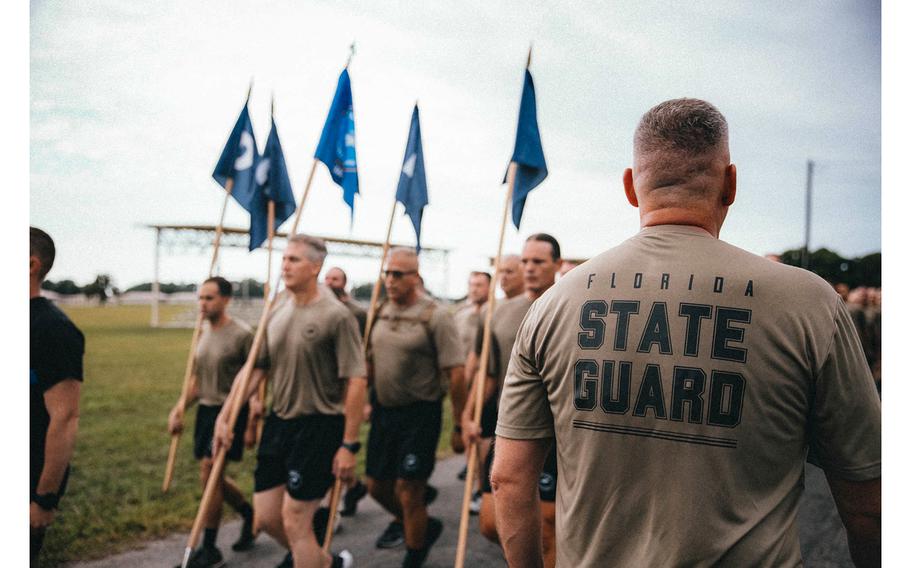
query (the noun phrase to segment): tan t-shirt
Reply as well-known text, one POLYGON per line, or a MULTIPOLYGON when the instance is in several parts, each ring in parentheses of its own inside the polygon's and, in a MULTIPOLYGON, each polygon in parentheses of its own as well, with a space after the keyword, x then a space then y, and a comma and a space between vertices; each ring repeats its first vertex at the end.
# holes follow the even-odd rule
MULTIPOLYGON (((495 378, 498 390, 502 385, 519 326, 533 302, 522 293, 510 299, 497 299, 491 320, 491 333, 490 360, 488 364, 487 375, 495 378)), ((479 323, 476 329, 476 337, 473 351, 479 356, 482 352, 483 326, 486 315, 487 305, 482 311, 479 323)))
POLYGON ((354 317, 348 309, 328 292, 320 289, 318 298, 306 305, 297 305, 290 294, 285 293, 279 298, 267 326, 265 347, 256 367, 268 368, 273 392, 271 409, 281 418, 286 419, 315 414, 338 415, 344 413, 345 378, 366 376, 361 338, 354 317))
POLYGON ((348 296, 344 300, 340 300, 349 310, 354 316, 358 324, 359 330, 362 336, 365 329, 367 314, 366 310, 356 301, 352 298, 348 296))
POLYGON ((643 229, 639 234, 568 273, 532 306, 519 332, 506 377, 496 434, 516 440, 555 437, 558 456, 557 529, 559 566, 791 566, 801 564, 796 517, 808 446, 824 469, 843 479, 862 480, 880 477, 880 403, 847 308, 829 284, 813 274, 747 253, 692 227, 662 226, 643 229))
POLYGON ((215 406, 222 405, 230 390, 236 375, 246 361, 253 339, 250 327, 244 322, 233 319, 225 325, 214 330, 207 324, 198 342, 194 362, 194 371, 200 404, 215 406))
POLYGON ((421 296, 414 304, 403 309, 391 301, 386 302, 378 313, 370 337, 374 372, 374 389, 380 404, 391 407, 402 406, 419 401, 436 401, 444 396, 448 388, 448 378, 444 371, 464 364, 464 355, 451 314, 438 304, 433 308, 427 325, 420 321, 431 305, 437 302, 426 296, 421 296))
POLYGON ((482 324, 482 320, 480 316, 480 312, 476 310, 473 304, 467 302, 454 313, 454 322, 458 335, 458 340, 463 351, 463 357, 466 357, 474 347, 474 343, 477 326, 482 324))

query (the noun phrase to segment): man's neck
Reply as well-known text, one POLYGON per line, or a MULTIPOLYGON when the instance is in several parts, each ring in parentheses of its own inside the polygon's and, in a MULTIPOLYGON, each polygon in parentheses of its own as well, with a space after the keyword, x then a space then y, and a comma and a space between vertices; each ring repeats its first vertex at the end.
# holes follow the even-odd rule
POLYGON ((217 316, 219 317, 209 319, 211 326, 213 330, 221 328, 230 323, 231 319, 226 313, 223 312, 217 316))
POLYGON ((394 300, 392 301, 397 307, 402 308, 406 308, 411 306, 415 304, 420 296, 415 291, 407 295, 400 300, 402 301, 394 300))
POLYGON ((40 282, 30 279, 30 292, 29 290, 30 295, 30 299, 36 298, 41 296, 40 282))
POLYGON ((316 300, 319 296, 319 288, 316 283, 315 279, 310 282, 307 282, 302 285, 300 289, 294 290, 289 290, 293 295, 295 304, 300 305, 306 305, 316 300))
POLYGON ((540 290, 539 291, 535 290, 527 289, 525 290, 525 294, 531 302, 535 301, 545 293, 554 283, 550 283, 540 290))
POLYGON ((682 225, 700 228, 715 238, 719 238, 719 233, 722 222, 710 213, 682 208, 662 208, 640 213, 640 225, 642 229, 662 225, 682 225))

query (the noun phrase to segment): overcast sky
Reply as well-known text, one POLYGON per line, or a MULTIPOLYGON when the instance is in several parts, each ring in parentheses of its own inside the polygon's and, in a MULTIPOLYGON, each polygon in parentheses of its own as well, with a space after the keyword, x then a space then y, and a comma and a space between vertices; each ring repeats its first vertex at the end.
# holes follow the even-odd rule
MULTIPOLYGON (((804 242, 806 160, 815 160, 812 249, 826 246, 849 258, 881 250, 881 12, 876 2, 783 3, 779 2, 613 2, 579 8, 572 4, 535 7, 526 2, 363 2, 259 2, 228 8, 224 2, 31 2, 30 223, 48 231, 58 243, 58 259, 50 278, 86 282, 105 271, 123 288, 153 278, 154 232, 144 224, 215 224, 224 194, 210 174, 242 105, 250 79, 255 79, 250 109, 260 150, 268 134, 270 97, 275 93, 277 122, 296 195, 299 199, 338 76, 354 39, 358 48, 351 67, 361 194, 351 228, 348 211, 324 166, 319 167, 300 229, 315 234, 373 240, 384 238, 415 100, 419 98, 430 203, 423 216, 423 245, 451 248, 449 279, 437 264, 426 268, 430 290, 453 295, 463 294, 466 275, 495 253, 505 191, 500 183, 512 150, 525 60, 531 41, 541 137, 551 175, 528 198, 520 232, 507 228, 506 252, 517 252, 528 233, 544 231, 557 236, 567 257, 590 257, 637 232, 639 215, 623 198, 621 176, 631 160, 631 135, 641 114, 663 100, 684 96, 703 98, 715 104, 728 119, 740 189, 720 237, 757 255, 797 248, 804 242)), ((198 248, 164 250, 161 278, 165 281, 199 281, 207 275, 209 250, 198 248)), ((220 272, 234 279, 265 276, 265 253, 235 249, 224 252, 220 272)), ((355 283, 375 279, 376 260, 328 259, 348 268, 355 283)), ((415 242, 408 218, 398 216, 392 235, 395 242, 415 242)), ((247 228, 248 216, 232 201, 226 224, 247 228)))

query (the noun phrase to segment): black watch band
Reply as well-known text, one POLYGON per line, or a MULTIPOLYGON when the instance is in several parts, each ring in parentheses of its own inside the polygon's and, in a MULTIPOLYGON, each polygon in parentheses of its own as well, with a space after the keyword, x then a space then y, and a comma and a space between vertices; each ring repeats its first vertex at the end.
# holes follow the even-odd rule
POLYGON ((31 501, 36 503, 38 506, 47 511, 56 510, 59 502, 59 497, 56 493, 36 494, 32 494, 31 501))
POLYGON ((351 443, 345 442, 342 443, 342 446, 353 454, 356 454, 361 448, 361 442, 357 441, 351 443))
POLYGON ((459 425, 455 425, 453 428, 456 433, 461 434, 462 432, 462 427, 459 425))

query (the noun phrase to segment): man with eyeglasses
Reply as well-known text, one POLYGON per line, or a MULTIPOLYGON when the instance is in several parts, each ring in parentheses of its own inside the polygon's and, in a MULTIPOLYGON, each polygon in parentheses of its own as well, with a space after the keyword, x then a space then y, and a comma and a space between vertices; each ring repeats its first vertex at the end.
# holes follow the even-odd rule
MULTIPOLYGON (((252 333, 248 324, 230 317, 227 312, 234 288, 224 277, 212 277, 203 282, 199 292, 199 309, 208 323, 199 340, 194 357, 192 380, 186 403, 177 402, 169 414, 168 429, 171 434, 183 431, 184 409, 198 400, 194 437, 194 455, 199 462, 201 486, 206 487, 213 466, 212 451, 215 421, 232 386, 235 377, 246 360, 252 343, 252 333)), ((234 480, 222 473, 205 524, 203 544, 190 558, 189 567, 217 566, 223 561, 222 554, 215 545, 222 512, 222 505, 225 501, 243 517, 241 536, 231 547, 237 552, 253 547, 253 510, 234 480)), ((244 406, 235 425, 233 442, 227 454, 229 461, 242 461, 244 437, 248 416, 248 406, 244 406)))
POLYGON ((442 521, 428 516, 425 498, 427 483, 435 465, 435 453, 441 429, 443 399, 451 381, 453 416, 460 416, 464 405, 463 357, 452 315, 431 298, 418 292, 419 258, 413 249, 396 248, 389 253, 383 279, 389 297, 378 309, 375 323, 367 340, 369 365, 372 369, 373 401, 366 467, 369 492, 395 518, 376 544, 381 547, 399 533, 403 533, 407 550, 403 566, 408 568, 421 566, 442 530, 442 521))

